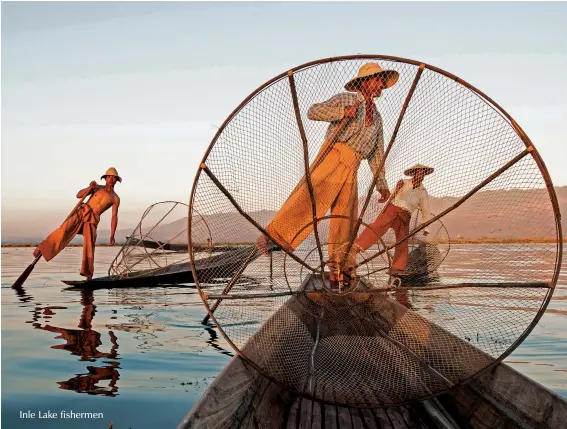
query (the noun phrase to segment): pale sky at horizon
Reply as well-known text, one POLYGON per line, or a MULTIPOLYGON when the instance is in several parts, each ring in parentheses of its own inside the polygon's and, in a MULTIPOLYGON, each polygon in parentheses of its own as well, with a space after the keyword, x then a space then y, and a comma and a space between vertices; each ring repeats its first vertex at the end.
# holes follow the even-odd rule
MULTIPOLYGON (((567 185, 565 122, 567 118, 567 32, 563 29, 567 14, 567 3, 367 3, 139 3, 3 2, 2 7, 2 237, 45 234, 58 225, 74 205, 76 192, 104 173, 109 166, 115 166, 125 181, 116 187, 122 201, 119 228, 133 227, 146 207, 160 200, 176 200, 187 203, 196 169, 217 129, 232 110, 259 85, 288 69, 319 58, 360 53, 392 55, 422 61, 449 71, 485 92, 510 113, 537 146, 556 186, 567 185)), ((109 213, 104 214, 100 229, 109 229, 109 213)))

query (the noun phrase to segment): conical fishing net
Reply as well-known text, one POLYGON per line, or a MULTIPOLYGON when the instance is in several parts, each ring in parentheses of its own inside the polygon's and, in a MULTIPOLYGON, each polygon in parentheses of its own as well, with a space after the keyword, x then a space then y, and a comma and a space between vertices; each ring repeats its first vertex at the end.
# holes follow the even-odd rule
MULTIPOLYGON (((541 317, 551 297, 559 273, 562 240, 557 201, 546 167, 528 137, 505 111, 471 85, 442 70, 414 61, 382 56, 352 56, 316 61, 279 75, 256 90, 229 116, 211 143, 194 182, 189 212, 189 247, 197 246, 202 238, 191 226, 197 216, 207 216, 213 242, 258 244, 240 263, 234 274, 214 284, 196 277, 197 286, 211 318, 236 351, 268 378, 297 393, 329 403, 356 406, 386 406, 426 398, 466 382, 497 364, 521 343, 541 317), (376 113, 361 94, 344 90, 344 85, 360 74, 367 63, 377 63, 383 70, 398 72, 399 79, 375 98, 376 113), (423 207, 412 176, 403 173, 417 164, 434 168, 423 180, 429 206, 423 207), (412 189, 404 207, 394 199, 381 200, 384 187, 393 193, 401 179, 412 189), (461 269, 448 269, 450 260, 459 260, 461 269)), ((376 74, 390 85, 394 72, 376 74)))
MULTIPOLYGON (((190 270, 187 240, 187 204, 171 201, 165 201, 153 204, 146 209, 137 225, 128 236, 124 237, 126 241, 111 264, 108 274, 120 278, 146 277, 163 273, 165 269, 186 264, 185 270, 190 270)), ((209 257, 212 252, 212 245, 206 220, 201 215, 194 215, 191 220, 193 224, 194 238, 194 248, 198 258, 209 257)))

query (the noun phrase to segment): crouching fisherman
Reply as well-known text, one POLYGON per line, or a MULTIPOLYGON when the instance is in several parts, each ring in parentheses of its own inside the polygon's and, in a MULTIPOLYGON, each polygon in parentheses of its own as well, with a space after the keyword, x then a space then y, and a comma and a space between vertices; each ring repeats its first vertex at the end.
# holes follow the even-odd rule
POLYGON ((87 203, 82 204, 55 230, 34 250, 34 257, 42 256, 47 261, 51 260, 69 244, 77 234, 83 235, 83 253, 80 274, 90 280, 94 272, 94 254, 98 223, 102 214, 112 206, 112 212, 110 244, 115 245, 114 235, 117 227, 120 199, 114 191, 114 187, 117 181, 122 181, 115 168, 109 168, 101 178, 107 183, 102 187, 93 180, 89 186, 77 193, 77 198, 83 198, 92 193, 87 203))
MULTIPOLYGON (((409 229, 412 213, 419 208, 421 212, 422 223, 427 222, 431 217, 429 209, 429 199, 427 191, 422 183, 425 176, 433 173, 434 169, 423 165, 418 164, 404 171, 405 175, 413 178, 401 180, 397 183, 393 196, 383 211, 372 224, 364 230, 356 240, 354 246, 358 252, 366 250, 378 241, 391 227, 394 231, 396 242, 409 234, 409 229)), ((408 257, 408 239, 396 245, 390 274, 397 276, 411 274, 406 271, 408 257)), ((424 235, 428 235, 429 231, 425 228, 424 235)))

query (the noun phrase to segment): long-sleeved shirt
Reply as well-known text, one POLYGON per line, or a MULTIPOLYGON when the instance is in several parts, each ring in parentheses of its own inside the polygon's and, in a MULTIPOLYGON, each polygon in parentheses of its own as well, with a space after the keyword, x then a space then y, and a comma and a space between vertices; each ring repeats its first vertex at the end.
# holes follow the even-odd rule
MULTIPOLYGON (((364 158, 368 160, 372 173, 376 176, 384 154, 384 144, 382 118, 375 108, 375 111, 371 126, 365 127, 365 115, 366 103, 361 93, 341 93, 336 95, 324 102, 312 105, 308 111, 308 119, 319 121, 331 122, 326 133, 326 138, 330 137, 338 126, 340 121, 344 118, 344 108, 354 105, 357 101, 361 101, 356 114, 345 128, 337 137, 336 142, 346 144, 358 153, 364 158)), ((376 188, 380 190, 388 188, 385 176, 385 169, 383 168, 378 176, 376 188)))
POLYGON ((391 203, 396 206, 402 208, 411 213, 416 209, 419 208, 422 222, 423 223, 429 220, 431 216, 429 209, 429 198, 428 193, 422 183, 418 188, 413 188, 412 179, 404 179, 402 188, 397 192, 391 203))

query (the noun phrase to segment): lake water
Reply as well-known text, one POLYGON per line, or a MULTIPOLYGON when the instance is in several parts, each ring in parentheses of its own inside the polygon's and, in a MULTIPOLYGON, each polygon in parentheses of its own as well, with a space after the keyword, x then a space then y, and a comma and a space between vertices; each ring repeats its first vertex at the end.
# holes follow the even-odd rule
MULTIPOLYGON (((215 329, 201 324, 205 311, 195 288, 179 287, 96 291, 92 293, 66 290, 61 280, 82 279, 78 274, 81 248, 67 248, 51 262, 40 261, 18 295, 10 286, 32 259, 32 248, 2 248, 2 426, 8 428, 108 428, 108 422, 112 420, 114 429, 172 427, 178 424, 234 353, 215 329), (61 418, 61 413, 100 413, 92 418, 61 418), (56 419, 38 418, 40 411, 44 415, 49 411, 55 413, 56 419), (34 418, 24 418, 26 412, 36 413, 34 418)), ((567 288, 567 275, 561 273, 558 286, 546 313, 526 340, 505 361, 519 371, 567 399, 567 288)), ((466 277, 474 262, 476 245, 454 246, 443 266, 444 270, 461 279, 466 277)), ((104 275, 119 248, 97 248, 95 276, 104 275)), ((475 307, 474 299, 469 297, 465 302, 452 304, 475 307)), ((541 304, 534 301, 534 310, 541 304)))

